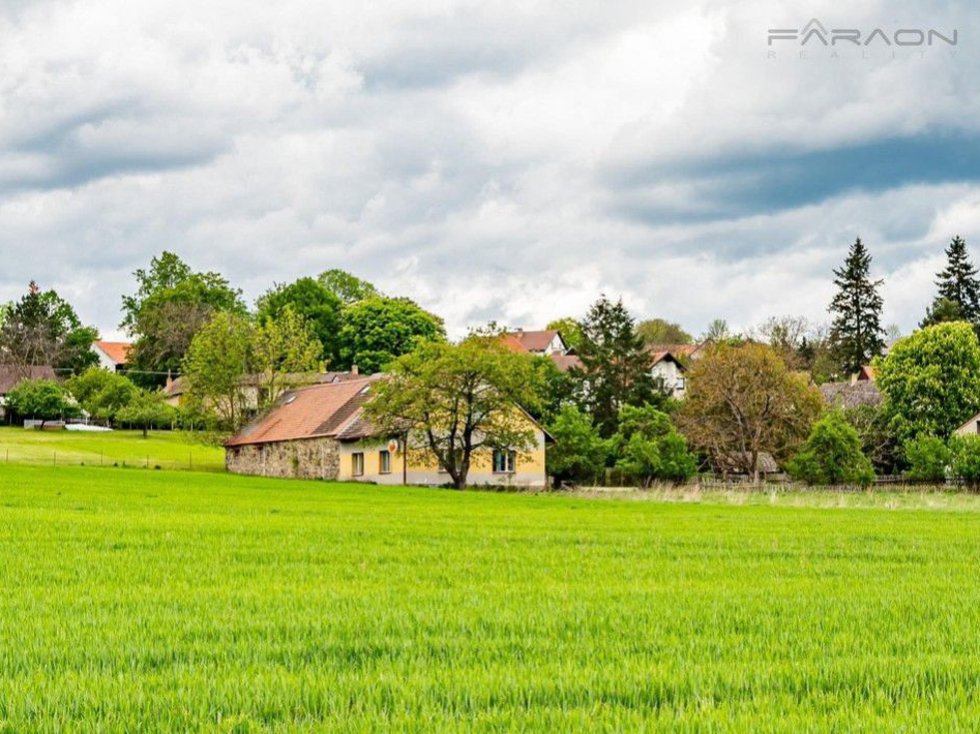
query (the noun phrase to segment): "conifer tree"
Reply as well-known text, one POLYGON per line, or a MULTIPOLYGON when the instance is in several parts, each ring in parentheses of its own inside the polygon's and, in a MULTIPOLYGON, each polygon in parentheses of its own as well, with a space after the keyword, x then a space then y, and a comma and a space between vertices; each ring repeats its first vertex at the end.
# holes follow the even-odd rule
POLYGON ((582 363, 581 369, 572 369, 572 374, 579 384, 582 405, 591 415, 602 437, 609 437, 617 430, 620 409, 626 405, 662 404, 666 397, 659 389, 650 372, 651 356, 646 350, 643 339, 635 333, 635 322, 621 300, 613 303, 603 295, 590 309, 582 325, 582 334, 577 353, 582 363))
POLYGON ((938 294, 921 325, 923 327, 946 321, 968 321, 976 328, 980 327, 980 281, 977 277, 978 271, 970 261, 966 248, 966 242, 957 235, 945 251, 948 266, 937 275, 938 294))
POLYGON ((884 331, 881 325, 881 315, 883 300, 877 290, 883 281, 870 279, 871 255, 858 237, 852 246, 842 267, 834 270, 834 282, 838 289, 828 310, 835 315, 831 327, 830 339, 833 353, 845 374, 852 374, 881 353, 884 346, 884 331))

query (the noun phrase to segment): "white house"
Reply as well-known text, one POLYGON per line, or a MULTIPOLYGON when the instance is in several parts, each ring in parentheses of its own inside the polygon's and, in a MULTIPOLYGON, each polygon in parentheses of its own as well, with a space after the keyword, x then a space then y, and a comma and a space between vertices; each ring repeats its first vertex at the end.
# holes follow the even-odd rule
POLYGON ((978 413, 965 422, 963 424, 953 431, 953 434, 959 436, 976 435, 980 434, 980 413, 978 413))
POLYGON ((534 354, 548 356, 554 354, 565 355, 570 350, 557 330, 547 330, 527 331, 520 329, 509 334, 528 352, 534 354))
POLYGON ((682 399, 686 392, 686 380, 684 376, 685 368, 675 356, 667 351, 651 353, 651 362, 650 373, 655 380, 660 381, 664 388, 670 396, 676 399, 682 399))
POLYGON ((126 342, 96 341, 91 344, 91 350, 98 358, 98 363, 101 368, 113 372, 117 372, 125 368, 132 345, 126 342))

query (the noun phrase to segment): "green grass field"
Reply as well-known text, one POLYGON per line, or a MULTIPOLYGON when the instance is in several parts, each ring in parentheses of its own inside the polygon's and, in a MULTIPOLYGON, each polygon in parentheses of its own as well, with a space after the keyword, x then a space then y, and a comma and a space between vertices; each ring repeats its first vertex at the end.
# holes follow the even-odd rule
POLYGON ((53 466, 77 465, 132 466, 169 469, 191 469, 201 471, 216 471, 224 469, 224 452, 220 447, 208 446, 194 441, 193 436, 182 432, 160 431, 151 432, 145 440, 140 431, 115 431, 107 433, 86 433, 63 431, 37 431, 14 427, 0 427, 0 463, 11 463, 53 466))
POLYGON ((730 498, 705 496, 694 502, 641 502, 278 481, 213 474, 0 465, 0 731, 283 731, 287 730, 522 731, 970 731, 980 719, 980 499, 935 495, 932 509, 917 509, 913 498, 897 509, 783 506, 781 498, 759 494, 735 505, 730 498))

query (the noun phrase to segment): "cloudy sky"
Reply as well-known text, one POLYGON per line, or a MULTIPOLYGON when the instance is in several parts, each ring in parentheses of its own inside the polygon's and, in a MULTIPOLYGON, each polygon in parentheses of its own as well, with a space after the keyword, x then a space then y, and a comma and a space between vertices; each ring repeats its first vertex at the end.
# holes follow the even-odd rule
POLYGON ((980 10, 968 3, 825 2, 462 2, 414 0, 403 2, 196 0, 86 0, 78 2, 4 0, 0 6, 0 301, 18 297, 32 278, 72 299, 84 320, 115 336, 121 294, 132 289, 131 272, 164 248, 176 251, 196 268, 222 271, 252 300, 274 283, 340 266, 442 314, 453 333, 490 319, 530 329, 558 316, 580 316, 599 292, 623 297, 638 317, 663 316, 699 333, 716 316, 744 328, 772 314, 801 314, 822 322, 832 291, 830 272, 858 234, 868 243, 885 286, 886 319, 908 330, 923 315, 946 242, 958 232, 980 253, 980 40, 975 32, 980 10), (830 28, 958 31, 958 43, 918 47, 842 44, 837 54, 815 42, 767 42, 768 28, 800 28, 814 17, 830 28))

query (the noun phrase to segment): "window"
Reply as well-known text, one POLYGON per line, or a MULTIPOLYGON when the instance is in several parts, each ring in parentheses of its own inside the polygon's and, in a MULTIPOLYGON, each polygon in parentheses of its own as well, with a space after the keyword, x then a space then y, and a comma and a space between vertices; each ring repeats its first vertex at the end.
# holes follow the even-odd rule
POLYGON ((391 474, 391 453, 387 450, 381 450, 379 453, 379 474, 391 474))
POLYGON ((494 473, 514 473, 516 465, 516 452, 512 451, 494 450, 493 455, 493 469, 494 473))
POLYGON ((351 454, 352 464, 352 476, 356 477, 364 475, 364 454, 361 452, 351 454))

